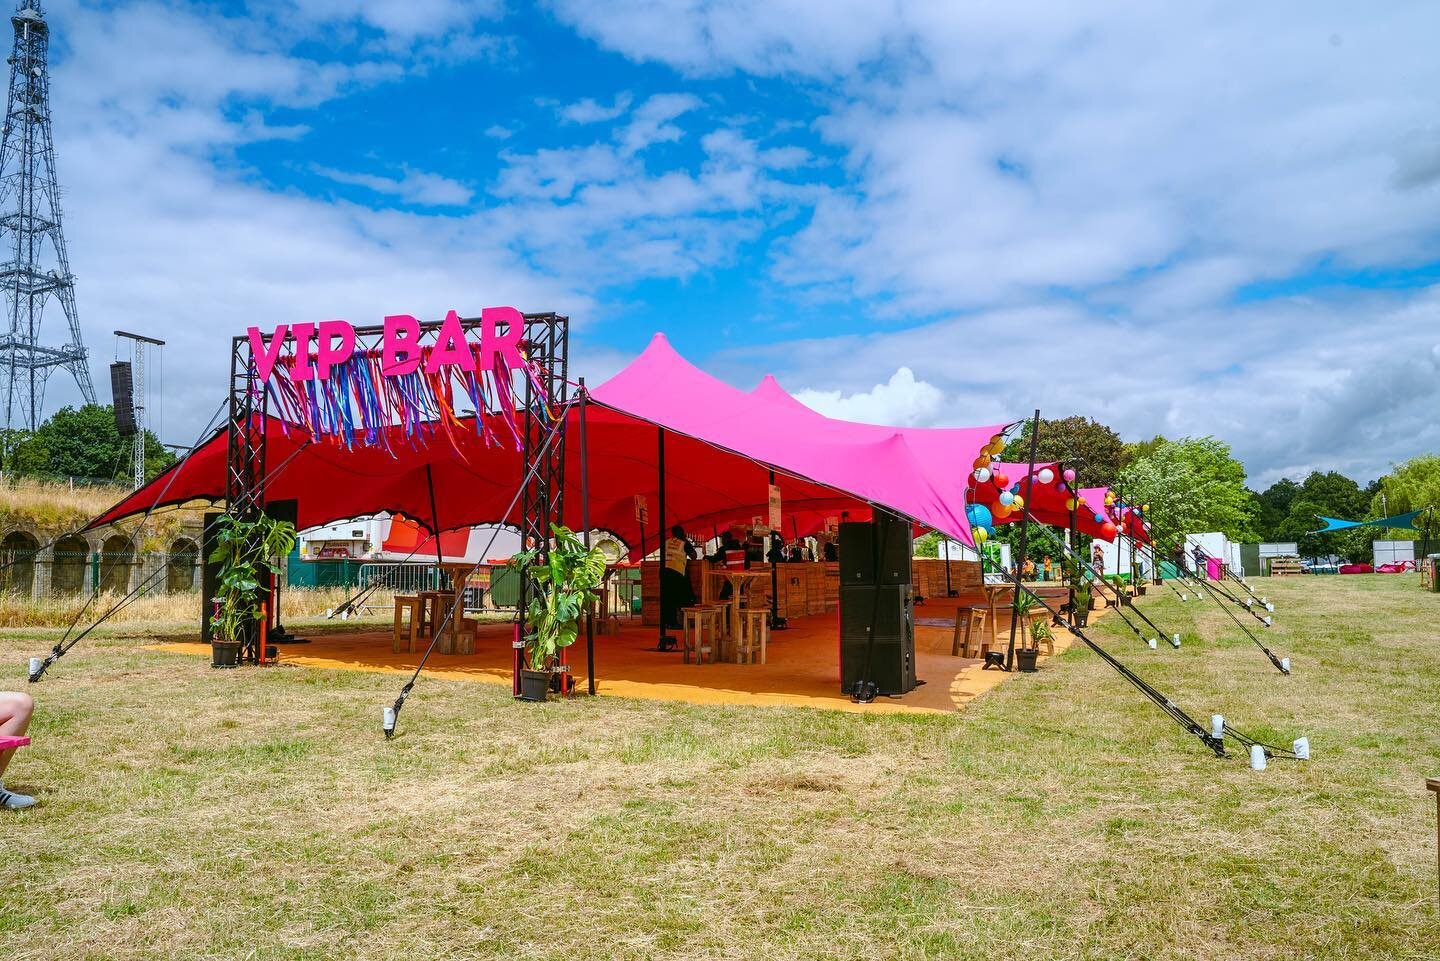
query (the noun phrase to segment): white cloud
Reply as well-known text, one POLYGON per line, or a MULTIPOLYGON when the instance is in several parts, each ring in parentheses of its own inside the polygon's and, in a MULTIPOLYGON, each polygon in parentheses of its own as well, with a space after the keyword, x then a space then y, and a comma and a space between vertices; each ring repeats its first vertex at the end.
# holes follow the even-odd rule
POLYGON ((591 98, 586 98, 561 108, 560 115, 563 120, 578 124, 588 124, 613 120, 624 114, 632 102, 632 96, 628 91, 616 95, 611 105, 606 106, 591 98))
MULTIPOLYGON (((1402 269, 1434 259, 1434 225, 1440 221, 1440 146, 1432 96, 1440 71, 1423 39, 1440 29, 1440 6, 1392 5, 1381 14, 1339 2, 1272 2, 1237 15, 1225 2, 1123 7, 1042 0, 997 5, 896 0, 618 0, 601 10, 577 0, 555 0, 558 13, 588 37, 635 60, 663 62, 691 75, 740 75, 824 90, 814 130, 844 157, 844 182, 817 189, 808 223, 773 250, 772 279, 848 317, 876 314, 907 333, 888 335, 903 351, 845 337, 801 342, 795 366, 815 389, 866 392, 875 372, 905 363, 948 396, 956 420, 974 423, 1024 414, 1035 405, 1092 414, 1132 433, 1216 433, 1234 442, 1262 476, 1300 465, 1350 469, 1363 476, 1440 441, 1432 424, 1435 294, 1421 290, 1345 296, 1336 291, 1261 304, 1236 304, 1245 286, 1316 270, 1402 269)), ((727 363, 759 363, 758 355, 731 355, 727 363)))
POLYGON ((829 416, 850 421, 897 426, 927 426, 941 413, 945 398, 943 392, 933 385, 917 379, 911 368, 901 366, 885 383, 877 384, 867 391, 846 394, 838 390, 829 391, 803 390, 795 394, 796 400, 829 416))
POLYGON ((425 206, 458 206, 468 204, 474 193, 472 189, 455 180, 438 175, 408 168, 397 178, 343 171, 317 166, 315 172, 335 182, 360 187, 380 194, 395 196, 408 203, 425 206))

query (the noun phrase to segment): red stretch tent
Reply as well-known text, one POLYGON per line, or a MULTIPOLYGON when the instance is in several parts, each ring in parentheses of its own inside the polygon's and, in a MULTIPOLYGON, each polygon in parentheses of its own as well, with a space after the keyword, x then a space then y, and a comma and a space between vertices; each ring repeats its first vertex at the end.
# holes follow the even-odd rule
MULTIPOLYGON (((812 530, 814 518, 867 509, 872 501, 968 543, 963 476, 957 482, 953 467, 969 464, 1000 427, 958 429, 933 437, 913 437, 905 430, 837 422, 807 409, 735 389, 689 365, 659 335, 639 358, 593 393, 587 417, 591 527, 610 530, 637 548, 654 549, 658 512, 658 428, 666 427, 666 526, 680 522, 692 533, 707 537, 712 527, 767 514, 769 469, 776 469, 788 530, 803 520, 812 530), (647 497, 651 529, 642 532, 635 518, 634 496, 647 497)), ((511 506, 524 467, 519 451, 485 445, 468 417, 449 433, 438 429, 426 444, 412 443, 398 426, 390 428, 387 446, 346 448, 329 438, 312 442, 306 432, 272 417, 266 421, 266 500, 298 500, 301 529, 388 510, 442 531, 491 523, 518 524, 518 509, 511 506), (433 480, 438 517, 431 518, 429 486, 433 480)), ((93 521, 92 528, 158 506, 224 498, 226 439, 221 431, 191 455, 93 521)), ((567 413, 565 518, 568 527, 580 528, 578 408, 567 413)))

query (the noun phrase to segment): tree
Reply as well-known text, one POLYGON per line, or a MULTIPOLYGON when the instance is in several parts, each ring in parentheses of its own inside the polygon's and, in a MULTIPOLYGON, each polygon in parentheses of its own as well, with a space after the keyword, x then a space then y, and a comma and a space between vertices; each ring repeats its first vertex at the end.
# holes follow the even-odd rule
MULTIPOLYGON (((12 448, 4 466, 12 472, 128 482, 131 478, 131 459, 135 437, 120 437, 111 406, 85 405, 79 408, 65 407, 55 413, 30 435, 21 437, 12 448)), ((146 478, 153 477, 175 460, 174 455, 162 446, 153 433, 146 431, 144 435, 146 478)))
POLYGON ((914 556, 919 557, 935 558, 939 556, 939 546, 943 536, 932 530, 914 541, 914 556))
POLYGON ((1242 464, 1232 456, 1230 446, 1212 436, 1161 442, 1154 450, 1125 467, 1120 473, 1119 481, 1126 502, 1149 506, 1148 516, 1162 542, 1184 533, 1220 531, 1232 540, 1245 541, 1255 539, 1255 509, 1251 493, 1245 488, 1245 472, 1242 464))
POLYGON ((1258 512, 1256 526, 1262 540, 1271 541, 1280 540, 1279 528, 1289 514, 1291 503, 1300 488, 1299 484, 1288 478, 1282 478, 1263 492, 1255 495, 1256 508, 1258 512))
MULTIPOLYGON (((1111 485, 1126 462, 1125 447, 1118 434, 1108 426, 1078 415, 1055 420, 1041 418, 1036 457, 1038 462, 1073 462, 1077 457, 1084 461, 1077 467, 1080 485, 1087 487, 1111 485)), ((1008 443, 1002 457, 1008 462, 1027 463, 1029 459, 1031 421, 1026 421, 1019 437, 1008 443)))
POLYGON ((1321 534, 1311 533, 1324 524, 1318 519, 1320 515, 1348 519, 1361 519, 1367 508, 1367 498, 1357 482, 1335 471, 1322 472, 1313 472, 1296 489, 1290 501, 1286 516, 1276 528, 1277 539, 1297 542, 1300 555, 1310 557, 1337 554, 1356 560, 1357 545, 1338 534, 1321 534))
POLYGON ((1432 509, 1416 518, 1417 526, 1414 530, 1394 528, 1387 533, 1391 539, 1423 539, 1429 542, 1432 551, 1440 536, 1440 492, 1440 454, 1427 454, 1415 457, 1393 468, 1390 473, 1380 478, 1368 504, 1367 519, 1376 519, 1428 508, 1432 509))

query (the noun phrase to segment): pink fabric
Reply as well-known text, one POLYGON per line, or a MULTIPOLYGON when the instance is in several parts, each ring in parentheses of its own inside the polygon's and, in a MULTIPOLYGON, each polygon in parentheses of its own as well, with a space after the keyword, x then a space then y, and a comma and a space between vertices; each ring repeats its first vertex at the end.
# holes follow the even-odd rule
POLYGON ((637 359, 591 394, 596 402, 775 467, 780 470, 861 497, 901 513, 967 544, 971 543, 965 512, 968 474, 980 448, 1007 425, 972 428, 928 429, 886 427, 831 419, 788 397, 770 377, 753 392, 740 391, 699 370, 675 352, 663 335, 657 334, 637 359))
POLYGON ((13 749, 29 745, 31 739, 27 736, 22 736, 0 735, 0 751, 13 749))

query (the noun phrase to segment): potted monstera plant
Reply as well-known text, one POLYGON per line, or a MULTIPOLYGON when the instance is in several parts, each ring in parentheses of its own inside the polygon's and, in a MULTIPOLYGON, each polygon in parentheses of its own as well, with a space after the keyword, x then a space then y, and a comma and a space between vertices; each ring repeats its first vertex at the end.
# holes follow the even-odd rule
POLYGON ((212 629, 212 665, 220 669, 238 666, 242 647, 259 622, 266 575, 280 574, 280 559, 289 554, 295 545, 296 531, 293 524, 260 513, 250 518, 228 513, 219 518, 213 530, 215 547, 209 557, 210 562, 219 564, 217 596, 213 598, 212 629))
POLYGON ((530 579, 531 589, 526 612, 527 633, 523 636, 525 663, 521 679, 521 699, 531 701, 546 701, 561 652, 578 638, 580 619, 596 600, 605 574, 606 556, 598 546, 586 547, 582 539, 566 527, 552 524, 553 543, 547 553, 534 548, 515 556, 509 564, 530 579))

